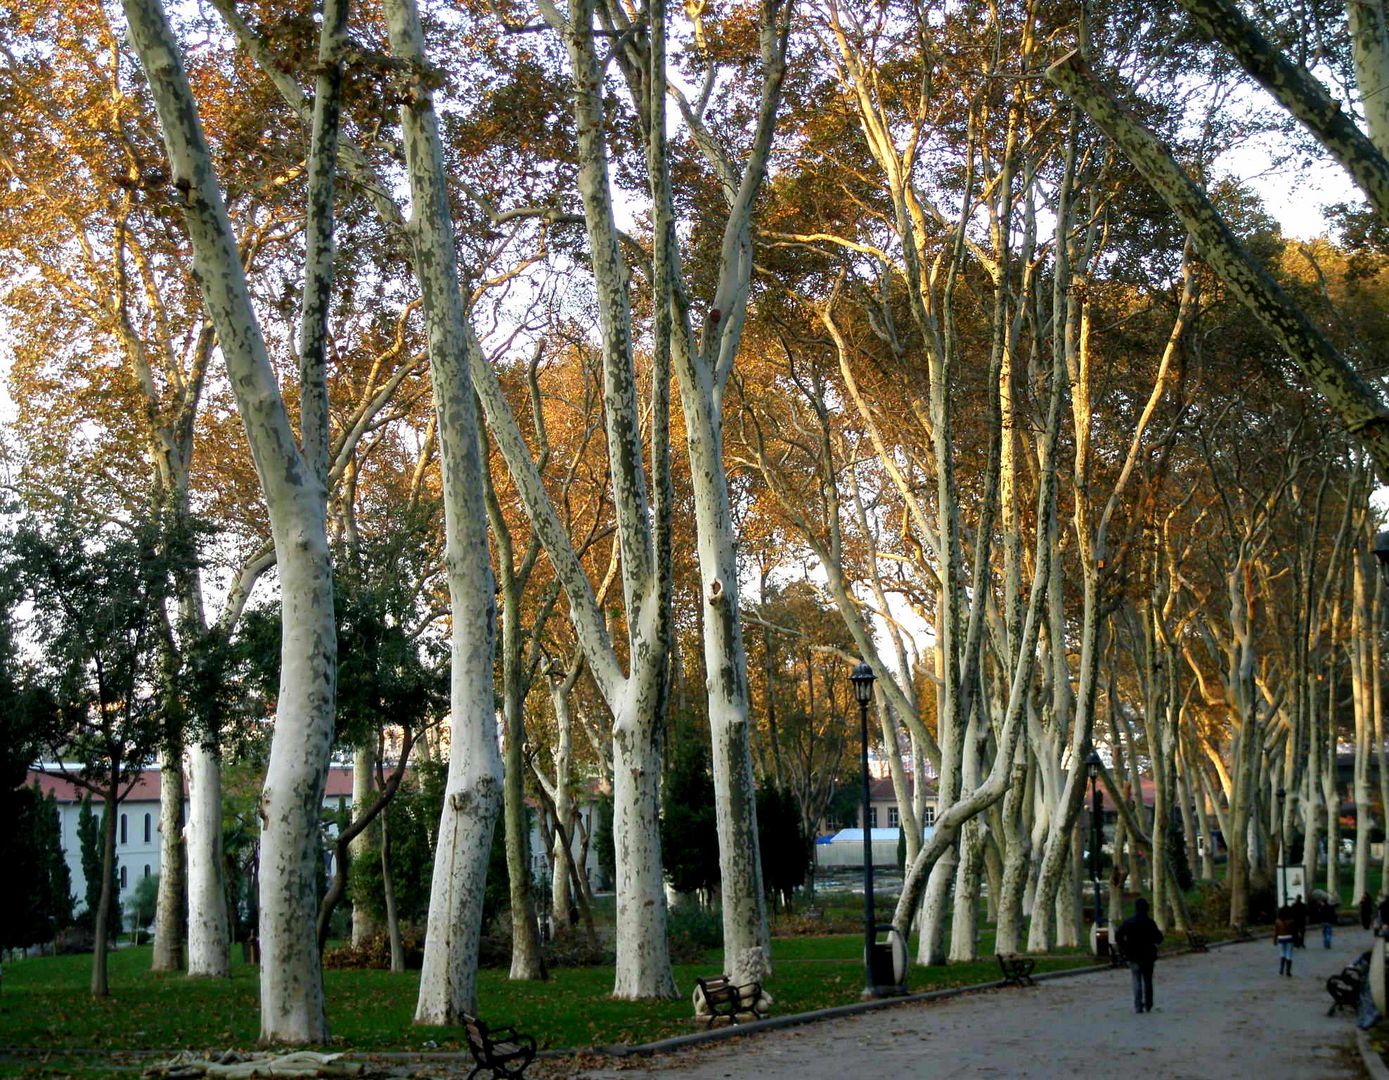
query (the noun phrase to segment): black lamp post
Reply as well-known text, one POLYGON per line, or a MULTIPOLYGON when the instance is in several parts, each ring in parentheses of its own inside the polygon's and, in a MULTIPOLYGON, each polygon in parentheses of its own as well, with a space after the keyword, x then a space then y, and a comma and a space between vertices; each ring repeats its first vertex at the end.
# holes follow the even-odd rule
POLYGON ((1284 833, 1284 814, 1286 795, 1286 791, 1281 785, 1276 792, 1278 807, 1279 868, 1281 888, 1281 904, 1288 904, 1287 876, 1286 841, 1284 833))
POLYGON ((1389 530, 1377 532, 1374 545, 1373 552, 1378 562, 1381 578, 1388 587, 1389 585, 1389 530))
POLYGON ((1102 766, 1102 761, 1096 750, 1092 747, 1086 759, 1086 766, 1091 785, 1091 813, 1092 835, 1090 850, 1090 869, 1094 892, 1094 926, 1098 928, 1102 921, 1100 880, 1099 875, 1099 856, 1103 838, 1100 797, 1098 783, 1098 779, 1102 766))
POLYGON ((872 668, 866 663, 861 662, 855 668, 850 678, 860 710, 861 730, 862 813, 863 835, 864 903, 864 919, 866 996, 876 996, 877 981, 873 968, 875 949, 875 920, 873 886, 873 871, 870 814, 870 798, 868 752, 868 706, 872 699, 875 678, 872 668))

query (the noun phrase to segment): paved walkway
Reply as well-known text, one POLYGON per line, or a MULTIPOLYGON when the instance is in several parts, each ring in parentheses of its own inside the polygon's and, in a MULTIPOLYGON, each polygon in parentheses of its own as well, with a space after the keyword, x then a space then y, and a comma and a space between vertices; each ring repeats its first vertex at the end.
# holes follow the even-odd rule
POLYGON ((1324 980, 1369 945, 1372 936, 1357 929, 1339 928, 1332 951, 1322 949, 1319 929, 1309 928, 1308 949, 1296 951, 1293 978, 1278 977, 1277 955, 1271 941, 1262 940, 1160 961, 1155 975, 1155 1011, 1141 1015, 1133 1013, 1128 971, 1111 971, 1046 982, 1033 989, 994 991, 738 1038, 694 1050, 582 1073, 588 1080, 629 1080, 634 1076, 665 1076, 699 1080, 752 1077, 756 1080, 841 1080, 846 1077, 903 1078, 964 1077, 1091 1078, 1311 1078, 1325 1080, 1363 1076, 1354 1047, 1354 1021, 1344 1012, 1328 1019, 1324 980))

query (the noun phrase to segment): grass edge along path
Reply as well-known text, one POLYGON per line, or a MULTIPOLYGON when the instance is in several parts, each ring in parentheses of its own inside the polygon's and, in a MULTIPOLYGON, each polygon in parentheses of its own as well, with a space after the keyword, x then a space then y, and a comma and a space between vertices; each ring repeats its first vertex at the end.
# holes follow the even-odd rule
MULTIPOLYGON (((688 998, 667 1002, 618 1002, 608 996, 610 968, 560 969, 549 983, 514 983, 499 971, 485 971, 479 987, 483 1013, 537 1035, 547 1059, 582 1054, 623 1057, 900 1005, 998 987, 994 958, 939 968, 912 968, 911 979, 919 988, 904 997, 865 1002, 858 999, 862 984, 862 964, 824 955, 859 947, 855 935, 831 938, 778 940, 778 977, 771 985, 778 1012, 766 1021, 697 1031, 688 998), (599 1010, 601 1017, 576 1030, 572 1008, 564 1011, 571 1023, 557 1026, 556 990, 588 1002, 578 1013, 579 1023, 599 1010), (594 996, 595 979, 605 988, 594 996)), ((109 1060, 171 1056, 178 1050, 254 1045, 256 969, 244 965, 232 980, 189 980, 180 976, 154 976, 148 972, 148 950, 132 949, 116 954, 126 969, 109 1002, 95 1002, 86 995, 84 978, 50 980, 43 1000, 30 1003, 48 1014, 42 1025, 21 1039, 26 993, 23 969, 45 962, 84 976, 89 957, 32 958, 9 967, 4 998, 0 1003, 0 1057, 17 1058, 3 1047, 42 1049, 42 1071, 24 1069, 27 1075, 49 1075, 65 1058, 70 1067, 57 1070, 72 1075, 109 1075, 109 1069, 83 1068, 93 1052, 109 1060), (147 1024, 148 1010, 136 1007, 142 988, 162 990, 151 1004, 174 1026, 147 1024), (105 1009, 109 1017, 124 1016, 125 1023, 101 1024, 100 1031, 86 1024, 71 1026, 71 1017, 105 1009), (167 1007, 171 995, 214 1023, 178 1026, 181 1011, 167 1007), (65 1008, 51 1008, 55 990, 64 1000, 65 1008), (223 1011, 208 1008, 208 1000, 220 997, 223 1011), (226 1026, 228 1006, 241 1017, 226 1026)), ((421 1028, 409 1023, 418 978, 381 972, 329 971, 330 1004, 339 1020, 335 1051, 396 1059, 446 1058, 467 1052, 459 1031, 447 1028, 421 1028), (384 985, 394 1003, 383 1018, 376 991, 384 985), (385 1027, 366 1028, 352 1022, 352 1017, 385 1019, 385 1027), (390 1022, 403 1009, 404 1023, 390 1022)), ((1044 979, 1098 970, 1087 953, 1072 952, 1039 957, 1038 976, 1044 979)), ((676 966, 682 986, 717 968, 717 952, 701 964, 676 966)))

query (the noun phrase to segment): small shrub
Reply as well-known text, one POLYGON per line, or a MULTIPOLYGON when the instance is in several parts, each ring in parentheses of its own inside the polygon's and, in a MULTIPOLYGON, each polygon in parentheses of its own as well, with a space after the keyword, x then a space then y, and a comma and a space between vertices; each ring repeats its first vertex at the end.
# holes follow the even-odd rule
POLYGON ((89 921, 87 925, 75 924, 57 932, 54 942, 55 952, 60 955, 66 955, 92 952, 94 947, 94 934, 89 921))
MULTIPOLYGON (((325 950, 323 960, 324 967, 334 969, 367 969, 390 970, 390 942, 388 934, 383 932, 368 939, 360 946, 346 945, 325 950)), ((417 969, 422 968, 423 950, 423 935, 417 928, 403 927, 401 933, 406 969, 417 969)))
POLYGON ((479 946, 479 966, 485 968, 509 967, 512 953, 512 931, 510 909, 505 909, 485 923, 479 946))
POLYGON ((591 947, 583 927, 559 928, 545 948, 546 962, 552 967, 586 967, 608 965, 615 963, 614 955, 600 944, 591 947))
POLYGON ((1223 881, 1198 880, 1195 884, 1189 900, 1189 911, 1196 929, 1210 929, 1227 926, 1229 917, 1229 893, 1223 881))
POLYGON ((696 904, 684 904, 668 912, 667 933, 672 961, 676 963, 696 963, 702 960, 705 952, 709 949, 718 947, 722 941, 722 926, 721 915, 717 910, 702 907, 696 904))

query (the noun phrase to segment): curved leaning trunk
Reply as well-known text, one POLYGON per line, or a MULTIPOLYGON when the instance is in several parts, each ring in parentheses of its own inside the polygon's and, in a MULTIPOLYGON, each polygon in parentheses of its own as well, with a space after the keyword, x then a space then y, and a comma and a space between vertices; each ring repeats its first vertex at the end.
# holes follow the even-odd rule
POLYGON ((220 761, 216 750, 196 744, 188 750, 189 812, 187 827, 188 967, 189 976, 226 977, 230 975, 230 935, 222 870, 220 761))

